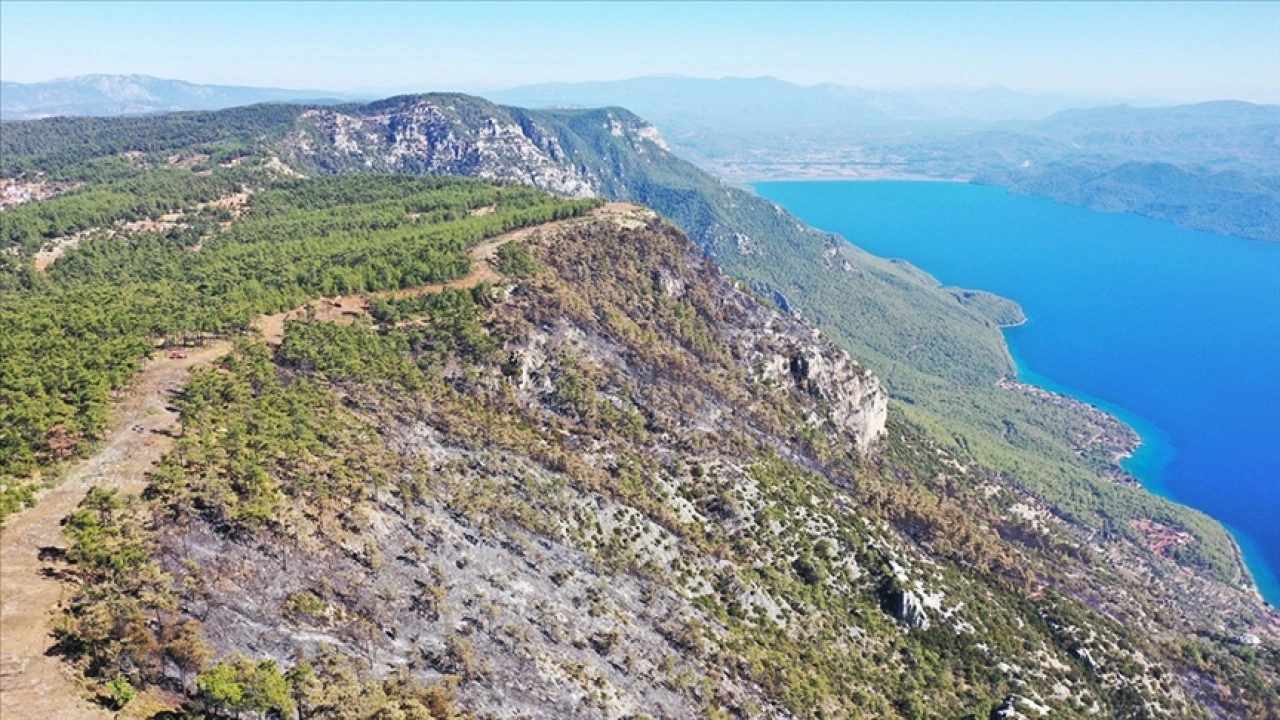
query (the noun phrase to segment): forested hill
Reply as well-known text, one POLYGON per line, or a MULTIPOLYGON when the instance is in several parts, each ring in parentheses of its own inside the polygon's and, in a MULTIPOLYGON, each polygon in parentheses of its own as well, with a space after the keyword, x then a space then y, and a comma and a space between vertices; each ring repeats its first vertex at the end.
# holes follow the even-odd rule
MULTIPOLYGON (((731 705, 747 715, 845 715, 858 703, 911 718, 959 708, 1050 706, 1064 716, 1089 714, 1066 698, 1096 697, 1103 714, 1141 718, 1140 706, 1200 718, 1198 696, 1242 712, 1275 709, 1272 617, 1249 587, 1228 534, 1206 517, 1145 493, 1114 465, 1133 435, 1107 415, 1016 383, 997 325, 1017 318, 1017 308, 996 297, 944 288, 912 267, 872 257, 671 156, 653 127, 622 109, 532 112, 458 95, 426 95, 341 107, 268 106, 130 119, 54 119, 2 125, 0 152, 5 180, 0 286, 0 359, 6 499, 21 504, 30 485, 92 447, 112 397, 155 344, 240 334, 254 315, 287 309, 324 295, 420 288, 468 273, 471 247, 499 232, 587 211, 592 196, 641 202, 670 219, 744 288, 808 323, 871 369, 890 392, 891 431, 881 456, 848 452, 862 441, 821 424, 828 407, 856 409, 815 377, 861 377, 828 353, 790 353, 759 368, 750 361, 778 326, 797 339, 813 331, 752 305, 740 323, 724 307, 749 301, 666 226, 646 218, 542 240, 502 258, 506 280, 531 292, 495 309, 504 293, 365 303, 368 325, 288 324, 277 352, 247 343, 220 373, 204 375, 181 406, 190 435, 165 467, 148 512, 205 535, 170 540, 282 576, 277 559, 317 569, 338 559, 256 557, 283 532, 309 548, 342 547, 344 574, 337 585, 272 587, 283 606, 240 607, 217 620, 221 666, 201 690, 244 682, 255 670, 234 660, 242 629, 285 612, 297 632, 270 641, 280 662, 320 623, 350 652, 422 658, 417 679, 457 674, 480 708, 502 707, 500 698, 477 695, 492 672, 509 687, 532 687, 532 676, 497 662, 545 631, 576 654, 556 659, 556 683, 579 682, 611 714, 622 689, 659 687, 647 702, 686 702, 708 714, 731 705), (508 597, 485 604, 473 590, 491 549, 445 550, 484 531, 512 564, 527 543, 568 542, 594 562, 558 549, 532 586, 573 594, 535 623, 502 623, 508 597), (664 593, 673 576, 698 613, 643 631, 678 649, 674 663, 627 649, 602 621, 576 640, 546 620, 591 608, 595 617, 639 618, 636 604, 604 593, 631 571, 664 593), (890 549, 865 555, 877 567, 855 591, 838 584, 846 546, 811 533, 860 517, 891 523, 894 536, 848 535, 848 547, 910 547, 941 570, 921 579, 890 549), (423 635, 421 647, 370 630, 402 626, 357 599, 412 594, 389 569, 440 553, 414 607, 385 606, 467 630, 423 635), (748 569, 772 517, 761 502, 808 518, 781 566, 748 569), (668 552, 644 539, 651 521, 724 571, 717 574, 664 555, 659 571, 628 560, 668 552), (922 669, 893 684, 853 658, 864 632, 887 667, 922 669), (963 641, 972 622, 933 588, 994 620, 972 648, 963 641), (816 634, 802 647, 785 639, 799 612, 816 634), (891 623, 943 632, 897 645, 891 623), (1247 630, 1266 638, 1263 649, 1244 652, 1231 640, 1247 630), (299 524, 276 522, 294 498, 307 498, 299 524), (1018 650, 1006 632, 1029 623, 1041 629, 1018 650), (358 500, 360 518, 320 513, 358 500), (515 426, 498 422, 527 391, 515 426), (341 528, 378 528, 363 545, 341 528), (568 528, 537 525, 537 517, 571 517, 568 528), (721 678, 725 700, 695 678, 721 678), (517 525, 488 526, 491 510, 517 525), (455 579, 470 589, 450 601, 455 579)), ((124 672, 132 681, 193 685, 156 645, 132 645, 76 630, 90 673, 124 672)), ((129 587, 111 554, 85 547, 86 623, 129 587)), ((115 502, 99 497, 73 527, 74 543, 140 535, 115 502)), ((310 670, 330 679, 340 670, 316 659, 310 670)))
POLYGON ((0 350, 0 476, 5 482, 0 518, 29 496, 29 481, 48 477, 58 462, 83 455, 100 438, 108 423, 111 392, 125 386, 157 343, 180 346, 245 332, 254 316, 288 310, 318 297, 420 286, 461 276, 471 268, 467 248, 484 238, 522 226, 581 213, 595 202, 558 199, 526 186, 497 187, 474 180, 397 177, 351 178, 303 182, 279 177, 258 163, 221 167, 204 175, 168 167, 145 169, 123 181, 91 184, 84 190, 10 210, 1 216, 10 246, 0 278, 0 316, 5 324, 0 350), (43 256, 31 256, 47 235, 56 235, 43 256))

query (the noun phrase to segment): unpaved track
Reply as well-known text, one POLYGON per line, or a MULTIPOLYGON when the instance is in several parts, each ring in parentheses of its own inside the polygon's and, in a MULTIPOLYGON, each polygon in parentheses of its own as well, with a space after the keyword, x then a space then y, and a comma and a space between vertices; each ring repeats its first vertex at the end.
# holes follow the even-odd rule
MULTIPOLYGON (((85 700, 83 687, 70 666, 47 653, 53 644, 52 629, 61 604, 69 598, 75 587, 57 577, 66 566, 55 559, 41 559, 41 549, 66 549, 60 522, 76 507, 91 487, 100 486, 137 494, 145 487, 147 473, 173 443, 170 433, 178 428, 178 414, 165 409, 172 394, 183 386, 193 367, 207 365, 230 350, 231 342, 220 341, 189 352, 185 359, 172 359, 163 354, 148 362, 124 400, 115 407, 115 428, 96 454, 72 471, 64 481, 41 496, 36 506, 12 517, 0 538, 0 720, 109 720, 114 714, 85 700), (143 425, 144 432, 134 431, 134 425, 143 425)), ((502 280, 493 265, 500 246, 542 231, 585 220, 576 218, 523 228, 489 239, 470 250, 476 265, 470 274, 450 282, 374 295, 384 297, 407 297, 502 280)), ((312 303, 312 311, 318 319, 340 322, 367 313, 368 299, 360 295, 312 303)), ((253 323, 268 343, 277 344, 282 340, 284 319, 304 316, 306 308, 258 318, 253 323)), ((623 203, 608 203, 588 217, 614 216, 621 220, 640 207, 623 203)))
POLYGON ((60 484, 44 493, 36 506, 13 517, 0 538, 0 720, 71 720, 113 718, 114 714, 83 699, 83 693, 72 669, 57 657, 46 654, 53 643, 51 633, 59 606, 69 598, 74 586, 58 579, 56 574, 66 566, 54 559, 41 559, 41 548, 66 548, 60 524, 93 486, 117 488, 124 492, 138 492, 145 486, 147 472, 173 442, 168 433, 177 428, 177 413, 166 410, 171 394, 184 384, 192 367, 211 363, 230 349, 230 342, 221 341, 190 351, 185 359, 171 359, 165 356, 148 361, 124 400, 115 407, 115 427, 97 453, 73 470, 60 484), (143 425, 144 433, 133 430, 134 425, 143 425))
POLYGON ((283 339, 285 320, 306 317, 336 323, 352 322, 356 317, 368 314, 370 298, 403 298, 441 292, 447 289, 468 289, 485 282, 497 283, 503 278, 495 269, 498 249, 507 243, 528 237, 533 234, 587 221, 592 218, 613 217, 621 219, 632 213, 645 210, 640 206, 628 203, 610 202, 583 217, 565 219, 518 229, 491 238, 473 247, 470 252, 473 263, 473 270, 467 275, 448 282, 398 290, 317 300, 302 308, 257 318, 252 322, 269 344, 278 345, 283 339))

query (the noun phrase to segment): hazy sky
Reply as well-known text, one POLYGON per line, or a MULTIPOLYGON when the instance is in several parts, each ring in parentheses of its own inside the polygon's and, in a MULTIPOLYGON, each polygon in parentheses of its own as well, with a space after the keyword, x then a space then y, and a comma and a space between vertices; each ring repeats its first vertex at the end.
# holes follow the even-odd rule
POLYGON ((26 82, 91 73, 139 73, 198 82, 336 90, 486 89, 547 81, 606 80, 665 73, 708 77, 770 75, 800 83, 832 82, 869 87, 933 84, 981 86, 997 84, 1023 90, 1194 100, 1229 97, 1280 103, 1280 3, 1080 3, 1015 4, 843 3, 787 4, 714 2, 702 4, 477 3, 440 4, 384 3, 57 3, 4 0, 0 5, 0 79, 26 82))

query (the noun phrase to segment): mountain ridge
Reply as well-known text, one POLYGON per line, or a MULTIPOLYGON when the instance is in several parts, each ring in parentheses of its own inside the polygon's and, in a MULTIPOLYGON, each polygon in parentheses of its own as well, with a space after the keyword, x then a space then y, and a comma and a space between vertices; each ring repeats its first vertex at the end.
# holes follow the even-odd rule
POLYGON ((95 74, 32 83, 0 82, 0 117, 7 119, 33 119, 43 117, 74 115, 104 116, 148 114, 187 110, 209 110, 267 102, 329 101, 334 102, 353 97, 351 93, 205 84, 135 74, 127 75, 95 74))
MULTIPOLYGON (((1278 108, 1239 101, 1214 101, 1166 107, 1117 106, 1116 100, 1013 91, 1006 88, 909 88, 870 90, 827 83, 803 86, 770 77, 709 79, 678 76, 651 76, 621 81, 547 84, 487 92, 486 97, 516 105, 592 107, 628 106, 656 123, 678 153, 730 180, 861 177, 974 179, 1093 208, 1135 212, 1197 229, 1271 241, 1280 240, 1275 217, 1280 214, 1280 193, 1272 187, 1280 172, 1278 108), (1160 163, 1172 163, 1197 176, 1188 182, 1150 186, 1142 178, 1157 179, 1160 163), (1064 188, 1070 178, 1091 171, 1128 181, 1064 188), (1145 173, 1115 172, 1121 164, 1151 162, 1145 173), (1226 169, 1250 174, 1244 182, 1224 183, 1226 169), (1139 199, 1155 193, 1170 201, 1154 205, 1139 199)), ((127 87, 135 99, 48 105, 23 99, 32 86, 7 84, 0 106, 2 116, 141 113, 262 102, 317 100, 312 92, 196 85, 136 76, 90 76, 87 82, 127 87), (151 82, 186 89, 167 103, 151 96, 144 86, 151 82)), ((74 78, 49 84, 51 94, 87 79, 74 78)), ((353 99, 351 94, 325 104, 353 99)))
MULTIPOLYGON (((219 595, 218 628, 254 627, 254 618, 289 615, 279 634, 338 633, 356 657, 404 659, 420 681, 454 674, 473 703, 490 675, 518 678, 501 687, 539 687, 529 671, 507 676, 511 647, 560 646, 554 688, 580 688, 591 700, 583 715, 628 713, 608 688, 662 687, 698 707, 755 715, 841 714, 860 702, 887 717, 1049 706, 1063 716, 1090 714, 1070 696, 1096 698, 1100 712, 1141 718, 1143 709, 1206 718, 1207 706, 1267 708, 1272 616, 1247 587, 1228 535, 1207 519, 1112 478, 1118 424, 1047 393, 1018 389, 997 325, 1017 318, 1000 300, 946 289, 914 268, 868 256, 842 239, 807 228, 768 201, 720 183, 662 149, 650 123, 621 110, 536 112, 450 95, 398 98, 370 106, 264 108, 123 120, 43 120, 5 128, 6 176, 88 184, 5 212, 9 293, 49 288, 28 264, 41 245, 65 233, 177 212, 179 225, 127 237, 91 236, 46 269, 57 284, 160 276, 224 257, 245 280, 210 278, 205 287, 241 287, 261 304, 297 297, 285 280, 331 295, 401 281, 410 261, 452 269, 448 256, 393 254, 400 243, 430 241, 415 224, 434 218, 474 225, 494 211, 524 218, 531 191, 386 174, 392 171, 486 175, 492 180, 586 185, 590 193, 649 204, 689 236, 657 217, 532 238, 503 262, 513 287, 488 295, 371 305, 371 321, 289 323, 278 350, 244 345, 225 370, 205 376, 182 403, 190 441, 169 463, 143 517, 187 516, 193 524, 162 525, 163 557, 233 557, 270 586, 269 603, 235 590, 219 595), (624 596, 652 570, 617 574, 614 563, 668 555, 646 539, 674 532, 707 567, 657 575, 691 591, 692 603, 658 590, 658 612, 683 618, 661 633, 680 667, 720 667, 726 688, 768 688, 769 704, 659 674, 662 660, 639 652, 632 670, 600 618, 652 616, 624 596), (854 443, 830 431, 822 364, 800 352, 753 354, 772 324, 809 343, 833 343, 877 373, 890 395, 888 430, 878 457, 858 459, 854 443), (337 433, 307 456, 314 469, 269 461, 267 478, 223 487, 219 472, 188 472, 313 433, 337 433), (525 555, 556 565, 526 579, 569 605, 548 614, 588 617, 582 634, 544 619, 536 630, 505 589, 529 570, 525 555), (370 604, 373 597, 411 598, 390 580, 436 554, 440 574, 417 578, 444 593, 438 607, 387 601, 387 612, 429 618, 394 623, 370 604), (335 464, 361 427, 384 439, 358 456, 429 463, 404 469, 391 460, 366 486, 335 464), (248 214, 221 231, 192 206, 251 188, 248 214), (355 493, 363 509, 343 519, 301 501, 320 478, 327 492, 355 493), (271 420, 223 434, 228 417, 267 418, 285 401, 343 414, 293 413, 294 432, 271 420), (799 607, 814 636, 806 651, 770 627, 799 607), (273 506, 301 512, 298 554, 275 535, 273 506), (921 663, 954 684, 893 680, 900 661, 921 663), (280 570, 330 565, 344 569, 329 586, 280 570), (1023 658, 992 674, 992 657, 968 642, 970 624, 995 655, 1023 658), (411 193, 440 191, 437 181, 466 201, 436 205, 411 193), (1233 654, 1245 630, 1262 638, 1253 660, 1233 654), (503 563, 508 580, 483 578, 476 557, 503 563), (367 232, 383 248, 373 255, 346 247, 367 232), (304 254, 283 267, 266 251, 272 247, 304 254), (750 308, 751 323, 728 322, 733 307, 750 308), (766 310, 746 290, 808 323, 766 310), (135 198, 145 177, 151 205, 138 209, 135 198), (814 527, 844 528, 833 546, 814 527), (703 518, 680 532, 683 507, 703 518), (758 547, 794 547, 794 555, 763 554, 758 547), (420 654, 385 651, 406 643, 420 644, 420 654), (385 630, 413 626, 421 642, 385 630), (1035 641, 1007 634, 1022 622, 1035 641), (526 419, 512 429, 498 408, 526 419), (947 708, 935 692, 963 698, 947 708), (879 660, 866 662, 861 637, 879 660)), ((217 633, 221 672, 234 676, 244 634, 217 633)), ((564 715, 560 693, 535 701, 564 715)))
POLYGON ((1280 175, 1280 106, 1226 100, 1157 107, 1136 107, 1111 100, 1088 103, 1060 98, 1033 111, 1032 95, 1006 93, 1003 89, 858 94, 827 85, 802 87, 772 80, 760 86, 743 79, 712 80, 647 78, 629 81, 541 86, 487 94, 494 99, 525 104, 623 105, 639 111, 663 130, 679 153, 728 180, 879 178, 976 180, 1096 209, 1135 212, 1196 229, 1280 242, 1275 220, 1280 201, 1269 180, 1280 175), (1194 176, 1189 182, 1148 186, 1140 173, 1114 171, 1132 161, 1149 163, 1146 176, 1155 179, 1161 163, 1175 164, 1194 176), (1105 197, 1099 185, 1048 191, 1090 170, 1128 179, 1108 186, 1105 197), (1224 170, 1249 174, 1243 182, 1225 183, 1224 170), (1158 206, 1138 200, 1153 193, 1168 201, 1158 206))
MULTIPOLYGON (((172 111, 216 109, 259 102, 305 101, 322 99, 349 100, 374 97, 377 92, 316 90, 199 83, 140 74, 105 74, 101 73, 30 82, 3 81, 10 96, 0 101, 0 115, 8 119, 32 119, 60 114, 83 115, 114 115, 172 111), (133 107, 121 102, 132 98, 141 101, 133 107), (163 102, 154 93, 169 98, 163 102)), ((1047 92, 1024 92, 1001 86, 974 87, 952 86, 911 86, 874 89, 828 82, 803 85, 768 76, 707 78, 668 74, 593 83, 546 83, 478 92, 483 96, 509 96, 509 104, 530 106, 537 103, 520 102, 515 95, 592 86, 660 81, 706 84, 727 82, 762 85, 795 91, 818 91, 831 97, 869 98, 890 109, 897 103, 914 109, 917 114, 931 112, 997 120, 1024 118, 1045 112, 1032 109, 1038 101, 1045 108, 1084 107, 1116 103, 1122 100, 1047 92), (989 110, 976 111, 980 104, 990 104, 993 94, 1006 100, 1004 115, 991 115, 989 110)), ((1170 104, 1165 101, 1150 100, 1143 103, 1170 104)), ((624 102, 607 104, 629 105, 624 102)))

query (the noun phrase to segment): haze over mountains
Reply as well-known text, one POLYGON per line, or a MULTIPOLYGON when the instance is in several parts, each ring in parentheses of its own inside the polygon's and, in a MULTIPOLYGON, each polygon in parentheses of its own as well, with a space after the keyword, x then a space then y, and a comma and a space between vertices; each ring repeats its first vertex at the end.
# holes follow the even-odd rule
MULTIPOLYGON (((1026 93, 1003 88, 912 88, 873 90, 830 84, 803 86, 768 77, 707 79, 676 76, 655 76, 610 82, 540 84, 481 94, 496 102, 527 107, 625 107, 654 123, 678 154, 728 180, 923 177, 989 183, 1103 211, 1134 212, 1198 229, 1272 241, 1280 241, 1280 107, 1225 100, 1170 107, 1150 98, 1129 101, 1048 93, 1026 93)), ((9 119, 69 115, 122 115, 217 108, 264 102, 332 103, 371 97, 331 92, 199 85, 144 76, 97 75, 33 84, 4 83, 0 114, 9 119)))
MULTIPOLYGON (((764 112, 736 120, 795 122, 849 126, 852 120, 885 128, 906 121, 956 123, 1038 119, 1068 108, 1084 108, 1118 104, 1167 105, 1172 103, 1154 99, 1118 99, 1050 93, 1026 93, 1002 87, 967 88, 951 86, 869 89, 826 83, 806 87, 770 77, 710 79, 678 76, 654 76, 607 82, 537 84, 477 94, 501 103, 530 107, 615 105, 625 107, 662 125, 677 127, 682 116, 693 119, 764 112), (795 117, 797 106, 806 109, 804 118, 795 117)), ((210 85, 141 75, 96 74, 31 83, 3 82, 0 117, 18 119, 66 115, 110 116, 186 110, 208 110, 265 102, 374 99, 380 93, 210 85)))
POLYGON ((622 109, 526 110, 463 95, 408 96, 363 105, 276 105, 128 118, 56 118, 6 124, 2 171, 9 183, 56 193, 4 211, 0 324, 16 361, 0 365, 14 496, 110 426, 102 410, 159 339, 224 341, 262 327, 217 366, 198 371, 174 403, 182 427, 143 500, 96 492, 73 514, 66 564, 82 588, 60 616, 76 668, 101 688, 134 666, 127 683, 173 692, 226 717, 295 708, 280 692, 249 704, 223 689, 267 678, 319 720, 388 717, 378 706, 442 708, 416 717, 1267 717, 1276 708, 1280 627, 1251 584, 1226 531, 1200 513, 1147 493, 1115 464, 1137 438, 1097 409, 1011 381, 1015 374, 999 326, 1021 320, 1017 305, 985 293, 943 287, 913 266, 874 257, 673 156, 645 120, 622 109), (99 572, 127 552, 138 573, 99 572), (120 621, 99 632, 92 619, 112 611, 120 621), (358 697, 362 714, 325 698, 358 697))
POLYGON ((101 116, 134 115, 187 110, 210 110, 266 102, 307 101, 354 99, 352 94, 323 91, 198 84, 143 75, 121 75, 95 74, 34 83, 0 82, 0 117, 7 119, 27 119, 56 116, 101 116))
POLYGON ((530 106, 626 106, 657 124, 678 152, 727 179, 745 181, 772 178, 874 178, 919 177, 983 182, 1105 211, 1130 211, 1199 229, 1275 241, 1280 234, 1280 107, 1225 100, 1163 107, 1140 107, 1088 98, 1020 93, 1002 88, 869 91, 833 85, 803 87, 770 78, 709 80, 653 77, 619 82, 541 85, 488 94, 492 100, 530 106))
POLYGON ((481 94, 498 102, 532 107, 620 105, 640 114, 676 136, 699 131, 714 131, 749 135, 762 132, 766 137, 820 129, 837 137, 859 137, 871 132, 970 127, 1011 120, 1037 120, 1066 109, 1096 107, 1121 103, 1170 104, 1166 102, 1022 92, 1003 87, 926 87, 871 89, 827 83, 804 86, 770 77, 709 79, 677 76, 654 76, 607 82, 540 84, 481 94))

